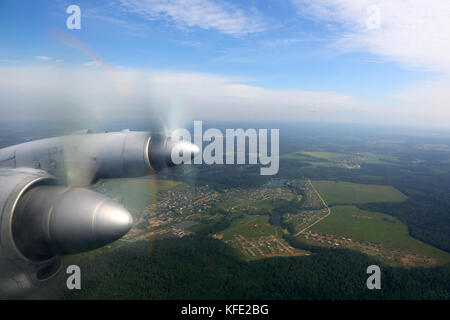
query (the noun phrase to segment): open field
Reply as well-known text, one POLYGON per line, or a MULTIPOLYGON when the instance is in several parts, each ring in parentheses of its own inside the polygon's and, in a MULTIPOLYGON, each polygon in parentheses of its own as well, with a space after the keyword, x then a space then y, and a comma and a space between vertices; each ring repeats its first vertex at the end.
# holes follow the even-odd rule
POLYGON ((327 152, 320 151, 312 152, 303 151, 301 152, 296 153, 312 157, 328 160, 330 160, 334 158, 341 157, 350 156, 350 154, 341 153, 327 152))
POLYGON ((421 147, 426 150, 441 151, 446 152, 450 152, 450 145, 444 144, 425 144, 421 147))
POLYGON ((244 260, 250 260, 273 257, 290 256, 296 256, 309 255, 310 253, 306 251, 297 249, 288 244, 281 236, 282 231, 280 227, 271 225, 269 221, 269 216, 265 215, 245 215, 244 217, 234 220, 230 226, 222 232, 213 236, 216 238, 224 241, 239 251, 244 260))
POLYGON ((263 236, 278 235, 282 233, 281 228, 270 224, 268 215, 245 215, 243 218, 237 219, 233 221, 230 227, 221 232, 223 235, 222 239, 226 241, 227 240, 233 240, 235 235, 242 235, 246 238, 255 238, 263 236))
POLYGON ((299 152, 296 154, 301 154, 313 157, 330 161, 335 159, 347 157, 358 156, 362 157, 362 161, 365 163, 376 164, 391 164, 398 161, 396 157, 388 155, 384 155, 367 152, 360 152, 348 154, 344 153, 326 152, 299 152))
POLYGON ((329 162, 323 159, 322 160, 319 158, 314 160, 309 157, 302 155, 298 153, 293 153, 295 154, 284 154, 280 155, 281 160, 282 159, 290 159, 297 160, 303 163, 305 163, 313 167, 339 167, 341 166, 337 163, 333 162, 329 162))
POLYGON ((450 262, 450 254, 433 247, 411 237, 408 233, 407 227, 397 219, 391 216, 381 213, 361 210, 354 206, 336 206, 331 208, 331 214, 325 219, 321 221, 312 227, 310 231, 322 234, 331 234, 340 237, 350 238, 353 241, 361 241, 379 244, 384 248, 394 250, 401 250, 434 258, 439 263, 446 263, 450 262))
POLYGON ((343 153, 320 151, 300 151, 287 154, 282 154, 280 158, 289 159, 294 159, 304 163, 306 163, 314 167, 350 167, 347 165, 352 164, 351 168, 359 168, 358 165, 363 164, 374 164, 393 165, 398 163, 398 158, 390 155, 384 155, 367 152, 343 153))
POLYGON ((346 182, 324 181, 313 181, 312 183, 328 205, 330 205, 364 203, 375 202, 399 202, 408 199, 405 195, 393 187, 384 185, 379 185, 359 184, 346 182))
POLYGON ((383 155, 378 155, 371 153, 359 153, 360 156, 364 158, 363 162, 367 164, 387 164, 392 165, 398 162, 398 158, 394 157, 395 156, 383 155))

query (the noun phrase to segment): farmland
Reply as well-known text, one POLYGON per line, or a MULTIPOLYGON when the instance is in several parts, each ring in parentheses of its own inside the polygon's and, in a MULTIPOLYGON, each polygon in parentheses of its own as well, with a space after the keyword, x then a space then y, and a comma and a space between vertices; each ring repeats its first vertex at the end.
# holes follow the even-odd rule
POLYGON ((224 230, 222 239, 226 241, 227 240, 233 240, 235 235, 242 235, 247 238, 252 238, 271 235, 279 235, 281 232, 281 228, 274 226, 270 224, 268 215, 247 215, 242 218, 234 220, 230 227, 224 230))
POLYGON ((409 234, 406 226, 397 219, 388 215, 376 212, 361 210, 354 206, 336 206, 331 208, 331 215, 311 228, 311 231, 321 234, 331 234, 339 238, 344 237, 354 242, 362 242, 376 244, 385 249, 403 251, 406 253, 418 254, 427 257, 432 257, 439 263, 446 263, 450 262, 450 255, 442 251, 413 238, 409 234))
POLYGON ((328 205, 349 204, 376 202, 400 202, 405 200, 408 198, 402 193, 391 186, 380 185, 360 184, 346 182, 324 181, 313 181, 313 185, 317 188, 317 190, 322 196, 325 201, 328 205))
POLYGON ((281 256, 289 256, 308 255, 308 252, 294 248, 287 243, 281 236, 281 228, 270 224, 268 215, 246 215, 242 217, 234 220, 229 227, 219 234, 214 235, 215 238, 220 239, 237 249, 244 260, 251 260, 270 257, 281 256))
POLYGON ((298 151, 291 153, 282 155, 280 158, 297 160, 312 167, 342 167, 350 169, 360 169, 362 164, 385 164, 394 165, 398 163, 398 158, 394 156, 365 152, 343 153, 319 151, 298 151))

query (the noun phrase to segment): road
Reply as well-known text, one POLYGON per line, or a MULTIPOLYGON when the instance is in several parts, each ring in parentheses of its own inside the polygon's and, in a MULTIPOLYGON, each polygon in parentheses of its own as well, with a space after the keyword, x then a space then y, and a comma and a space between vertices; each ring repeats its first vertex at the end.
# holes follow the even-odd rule
POLYGON ((310 228, 324 219, 330 215, 331 211, 327 204, 326 203, 323 199, 320 194, 316 189, 312 183, 310 179, 308 179, 308 181, 313 189, 316 193, 328 211, 327 214, 313 223, 300 231, 294 235, 295 237, 299 235, 310 228))

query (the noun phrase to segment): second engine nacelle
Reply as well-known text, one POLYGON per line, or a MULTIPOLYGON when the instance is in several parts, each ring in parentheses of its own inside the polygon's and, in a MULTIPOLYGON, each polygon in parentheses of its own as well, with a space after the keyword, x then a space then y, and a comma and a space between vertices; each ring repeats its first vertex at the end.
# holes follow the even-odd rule
POLYGON ((60 255, 71 254, 98 248, 118 239, 128 232, 132 225, 132 218, 128 211, 120 204, 98 193, 82 188, 75 188, 57 185, 56 179, 44 171, 31 169, 22 169, 0 169, 0 178, 2 182, 0 188, 0 240, 0 297, 16 297, 36 287, 56 274, 60 267, 60 255))

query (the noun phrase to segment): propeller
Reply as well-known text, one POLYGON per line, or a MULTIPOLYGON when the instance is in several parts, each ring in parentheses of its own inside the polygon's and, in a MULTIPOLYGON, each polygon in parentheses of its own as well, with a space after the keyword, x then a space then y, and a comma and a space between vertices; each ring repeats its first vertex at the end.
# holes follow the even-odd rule
MULTIPOLYGON (((182 88, 168 94, 167 89, 160 85, 151 78, 151 72, 143 69, 127 74, 128 80, 124 81, 123 77, 86 44, 69 33, 56 30, 50 35, 55 39, 75 49, 95 62, 111 80, 120 96, 121 114, 126 114, 128 109, 138 113, 141 125, 145 123, 140 129, 152 132, 152 143, 171 135, 172 131, 179 128, 187 127, 193 121, 194 116, 182 94, 182 88)), ((73 139, 67 139, 64 156, 66 163, 70 163, 66 175, 68 184, 74 186, 90 185, 94 181, 95 159, 91 159, 89 153, 89 132, 76 133, 73 139), (86 150, 87 154, 79 153, 80 149, 86 150)), ((154 171, 171 166, 166 163, 162 163, 162 158, 155 157, 149 171, 149 177, 146 192, 150 205, 150 218, 157 216, 157 195, 161 177, 167 178, 173 177, 170 171, 164 170, 159 174, 154 171)), ((193 166, 185 165, 177 168, 177 178, 180 178, 189 185, 195 186, 196 176, 196 171, 193 166)), ((102 114, 102 109, 94 108, 91 112, 96 115, 96 119, 104 119, 114 114, 102 114)), ((168 151, 170 146, 155 142, 154 148, 159 148, 156 153, 161 154, 168 151)), ((149 254, 151 254, 154 240, 151 236, 148 243, 149 254)), ((83 129, 85 120, 80 117, 79 124, 83 129)), ((153 232, 150 226, 149 233, 153 232)), ((96 124, 101 126, 101 122, 96 124)))

